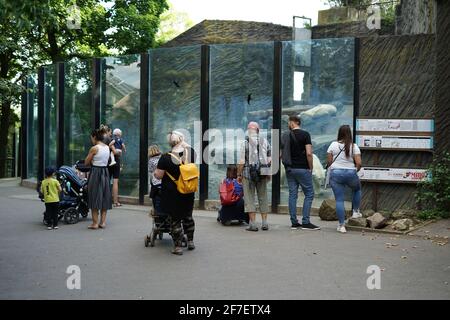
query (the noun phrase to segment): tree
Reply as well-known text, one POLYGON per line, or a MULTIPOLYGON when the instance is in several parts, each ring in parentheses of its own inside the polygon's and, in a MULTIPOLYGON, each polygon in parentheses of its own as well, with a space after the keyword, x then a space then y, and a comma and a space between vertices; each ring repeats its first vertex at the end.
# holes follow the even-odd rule
POLYGON ((168 10, 161 15, 161 20, 159 29, 156 35, 158 44, 161 45, 171 40, 177 36, 193 26, 194 22, 191 20, 186 12, 181 12, 176 10, 170 5, 168 10))
MULTIPOLYGON (((106 56, 113 50, 119 54, 137 53, 146 51, 156 45, 155 37, 160 21, 160 16, 168 7, 166 0, 119 0, 115 1, 107 0, 28 0, 16 1, 0 0, 0 95, 1 115, 0 146, 6 146, 8 139, 8 129, 12 124, 11 105, 19 102, 22 89, 20 83, 22 78, 33 69, 40 65, 69 60, 76 57, 81 58, 87 58, 95 56, 106 56), (69 10, 76 3, 82 23, 74 28, 70 24, 71 15, 69 10)), ((4 176, 6 151, 4 147, 0 147, 0 177, 4 176)))

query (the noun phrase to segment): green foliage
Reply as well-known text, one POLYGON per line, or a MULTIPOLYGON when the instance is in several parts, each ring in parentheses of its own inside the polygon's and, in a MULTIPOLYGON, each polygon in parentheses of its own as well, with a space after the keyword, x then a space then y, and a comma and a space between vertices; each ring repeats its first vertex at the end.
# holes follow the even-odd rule
POLYGON ((156 36, 158 45, 163 44, 171 40, 194 25, 193 21, 189 17, 187 13, 183 12, 176 11, 171 5, 168 10, 161 15, 160 20, 160 25, 159 30, 156 36))
POLYGON ((418 185, 418 190, 416 194, 416 199, 420 207, 423 209, 419 215, 420 218, 425 219, 435 218, 439 217, 446 218, 450 218, 450 153, 446 152, 441 155, 436 157, 435 157, 428 170, 429 179, 421 182, 418 185))
MULTIPOLYGON (((155 36, 159 28, 160 16, 168 7, 166 0, 24 0, 18 1, 0 0, 0 119, 2 128, 14 127, 17 118, 12 113, 13 108, 19 104, 20 94, 24 89, 21 85, 23 79, 29 74, 36 71, 37 66, 78 58, 82 59, 97 56, 105 56, 113 54, 141 53, 156 45, 155 36), (72 14, 75 4, 81 20, 79 25, 70 22, 77 21, 72 14)), ((8 130, 1 130, 0 135, 0 145, 6 145, 8 141, 8 130)), ((0 151, 0 177, 5 165, 1 159, 5 157, 4 147, 0 151)), ((68 87, 72 85, 69 78, 68 87)), ((78 72, 74 67, 73 74, 78 72)))

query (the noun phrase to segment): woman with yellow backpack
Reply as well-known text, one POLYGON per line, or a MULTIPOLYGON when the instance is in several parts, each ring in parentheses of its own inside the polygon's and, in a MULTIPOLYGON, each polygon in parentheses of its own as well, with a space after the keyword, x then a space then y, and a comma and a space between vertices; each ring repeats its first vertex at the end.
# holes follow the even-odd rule
POLYGON ((198 187, 199 170, 195 164, 195 153, 192 147, 184 141, 184 136, 181 132, 173 131, 166 137, 171 148, 171 152, 162 155, 158 163, 157 168, 154 173, 155 178, 162 180, 161 201, 161 209, 171 217, 172 222, 171 229, 171 233, 174 243, 173 254, 179 255, 183 255, 182 246, 183 233, 187 235, 187 244, 188 250, 194 250, 195 246, 193 241, 195 225, 192 215, 194 203, 194 197, 198 187))

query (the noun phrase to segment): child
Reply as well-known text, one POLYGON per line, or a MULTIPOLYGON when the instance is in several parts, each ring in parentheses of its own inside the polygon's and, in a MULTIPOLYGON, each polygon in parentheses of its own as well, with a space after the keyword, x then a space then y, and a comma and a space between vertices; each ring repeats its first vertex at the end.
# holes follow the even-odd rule
POLYGON ((51 167, 45 168, 45 174, 46 178, 42 182, 41 187, 41 191, 44 197, 45 207, 46 205, 45 219, 47 222, 48 230, 58 229, 58 220, 59 198, 59 194, 62 190, 60 184, 54 177, 55 169, 51 167))
POLYGON ((227 167, 226 178, 222 181, 222 185, 224 182, 227 186, 231 184, 233 185, 233 197, 235 201, 234 203, 226 205, 222 203, 217 220, 224 225, 230 225, 233 220, 236 220, 240 222, 249 222, 248 214, 245 213, 244 208, 243 192, 243 188, 241 184, 237 179, 237 168, 234 164, 227 167))

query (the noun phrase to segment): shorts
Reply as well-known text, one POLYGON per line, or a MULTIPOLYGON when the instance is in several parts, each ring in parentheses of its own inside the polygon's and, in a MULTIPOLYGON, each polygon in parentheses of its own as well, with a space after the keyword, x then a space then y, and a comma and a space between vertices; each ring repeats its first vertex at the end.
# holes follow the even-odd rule
POLYGON ((259 208, 259 213, 268 213, 269 211, 267 193, 267 187, 268 179, 260 179, 262 180, 256 183, 244 177, 243 179, 244 199, 245 212, 249 213, 253 212, 257 212, 255 204, 255 192, 256 190, 258 200, 259 208))
POLYGON ((116 164, 110 167, 110 174, 113 178, 114 179, 119 179, 120 175, 121 164, 120 157, 115 157, 116 164))

